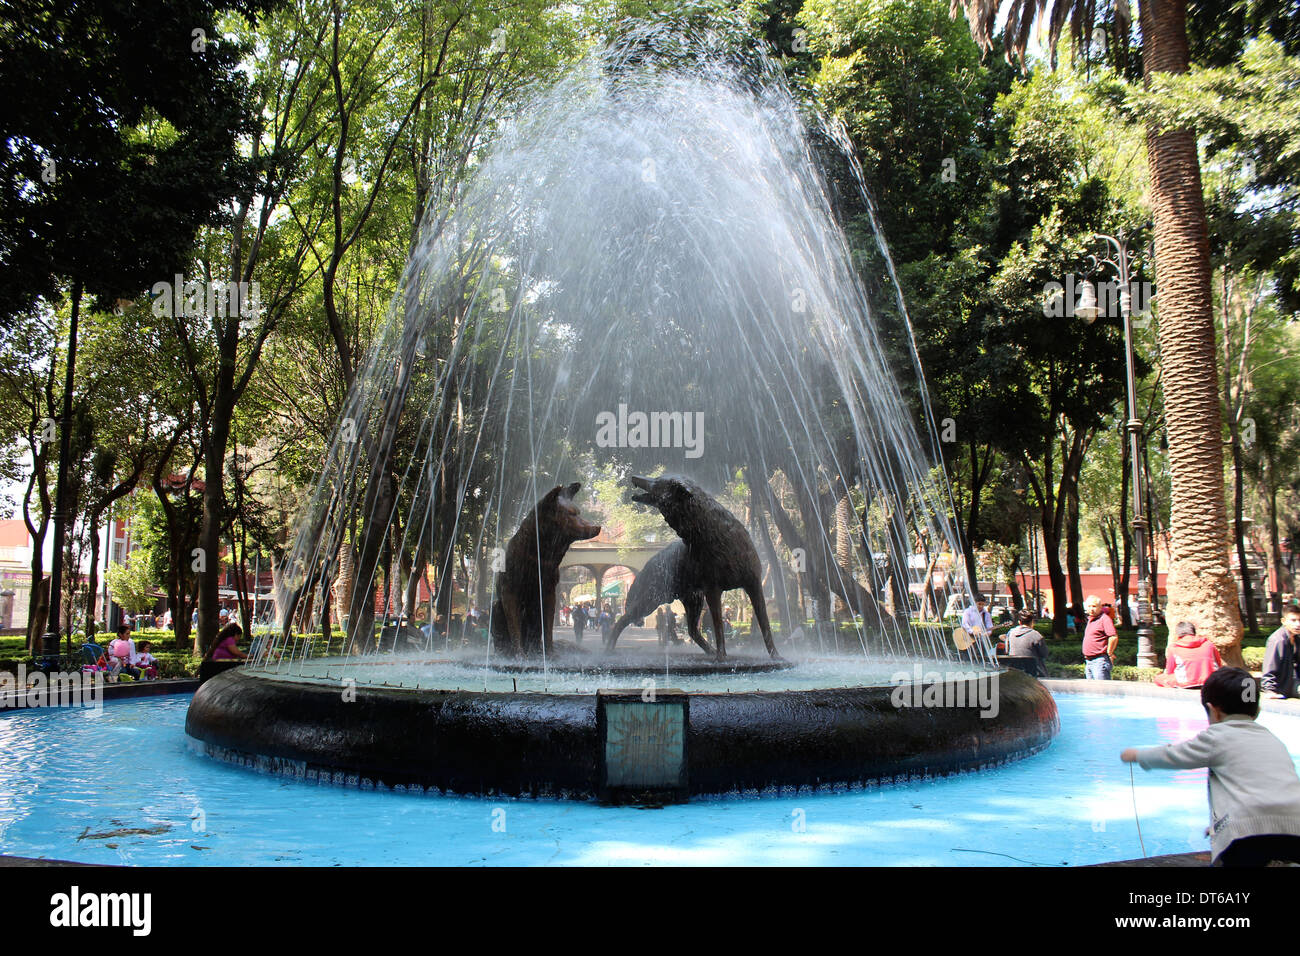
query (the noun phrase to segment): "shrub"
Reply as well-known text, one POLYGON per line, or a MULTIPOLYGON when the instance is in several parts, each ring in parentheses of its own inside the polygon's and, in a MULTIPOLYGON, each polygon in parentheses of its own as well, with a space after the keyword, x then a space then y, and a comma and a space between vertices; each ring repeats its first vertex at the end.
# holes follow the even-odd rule
MULTIPOLYGON (((1118 680, 1151 683, 1163 671, 1159 668, 1140 668, 1135 666, 1117 665, 1112 668, 1112 680, 1118 680)), ((1049 658, 1048 669, 1049 678, 1072 679, 1085 679, 1085 668, 1083 664, 1055 664, 1049 658)))

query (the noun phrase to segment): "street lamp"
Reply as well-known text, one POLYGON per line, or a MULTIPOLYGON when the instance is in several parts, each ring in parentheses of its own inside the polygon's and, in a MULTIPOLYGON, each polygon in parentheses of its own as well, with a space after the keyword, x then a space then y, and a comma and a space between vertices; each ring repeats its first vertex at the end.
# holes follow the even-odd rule
MULTIPOLYGON (((1151 603, 1154 587, 1147 558, 1149 523, 1145 510, 1140 452, 1142 436, 1142 423, 1137 414, 1135 365, 1132 330, 1130 268, 1134 254, 1127 246, 1122 230, 1117 237, 1098 233, 1093 239, 1105 242, 1114 255, 1099 259, 1093 257, 1098 267, 1109 265, 1115 269, 1119 283, 1118 298, 1125 339, 1128 417, 1125 428, 1129 438, 1134 519, 1132 523, 1135 535, 1139 574, 1138 589, 1137 666, 1142 667, 1158 667, 1154 648, 1151 603)), ((1090 323, 1101 313, 1093 283, 1084 280, 1075 314, 1090 323)))

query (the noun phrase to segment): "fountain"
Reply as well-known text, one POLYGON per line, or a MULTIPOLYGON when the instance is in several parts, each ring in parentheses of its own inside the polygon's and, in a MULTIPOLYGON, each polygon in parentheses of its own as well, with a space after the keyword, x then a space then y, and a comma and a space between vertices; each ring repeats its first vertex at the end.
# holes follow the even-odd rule
MULTIPOLYGON (((588 796, 623 782, 632 797, 839 785, 984 767, 1045 748, 1057 731, 1056 707, 1041 684, 999 666, 987 640, 958 648, 949 630, 912 617, 911 602, 938 606, 929 584, 940 553, 958 553, 919 361, 883 241, 871 253, 882 293, 873 307, 838 219, 839 193, 863 187, 844 138, 830 123, 801 115, 779 70, 728 24, 705 30, 664 19, 632 25, 533 96, 503 125, 452 205, 429 209, 398 295, 350 394, 285 566, 276 635, 258 642, 248 664, 205 683, 192 702, 185 729, 211 754, 316 778, 457 791, 588 796), (546 551, 538 517, 550 491, 567 508, 610 507, 610 482, 662 507, 645 489, 664 472, 680 474, 727 506, 770 583, 771 656, 716 640, 718 653, 608 646, 594 652, 540 633, 563 552, 546 551), (435 575, 428 617, 451 621, 457 602, 495 587, 495 613, 485 635, 425 637, 410 626, 424 566, 435 575), (806 622, 788 580, 797 581, 822 620, 806 622), (918 586, 910 569, 919 550, 926 568, 918 586), (594 482, 604 482, 605 501, 588 499, 594 482), (846 624, 825 620, 834 602, 846 624)), ((733 543, 693 569, 706 620, 716 616, 715 590, 743 583, 711 572, 740 546, 733 543)), ((764 588, 745 576, 757 619, 764 588)), ((664 526, 653 546, 675 536, 664 526)))

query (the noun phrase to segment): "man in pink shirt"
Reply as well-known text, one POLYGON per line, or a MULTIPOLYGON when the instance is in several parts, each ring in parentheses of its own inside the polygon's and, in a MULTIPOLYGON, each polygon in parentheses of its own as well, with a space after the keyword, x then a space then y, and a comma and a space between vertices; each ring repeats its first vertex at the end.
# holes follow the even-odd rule
POLYGON ((1098 680, 1110 680, 1114 656, 1118 642, 1117 632, 1109 616, 1102 611, 1101 602, 1095 595, 1091 595, 1084 601, 1084 609, 1089 618, 1083 636, 1082 651, 1085 661, 1085 675, 1087 679, 1098 680))

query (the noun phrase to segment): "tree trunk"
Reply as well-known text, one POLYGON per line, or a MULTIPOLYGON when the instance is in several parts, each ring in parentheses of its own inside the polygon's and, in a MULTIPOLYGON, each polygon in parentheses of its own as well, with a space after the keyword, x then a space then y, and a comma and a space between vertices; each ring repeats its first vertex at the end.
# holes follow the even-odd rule
POLYGON ((817 602, 818 620, 826 620, 830 611, 829 598, 832 592, 844 599, 853 613, 861 613, 867 626, 880 627, 883 613, 874 595, 861 586, 850 569, 840 568, 834 563, 834 555, 829 549, 814 503, 809 496, 795 493, 795 502, 808 537, 800 534, 788 514, 765 484, 765 494, 768 510, 786 546, 803 550, 807 563, 807 570, 797 576, 803 593, 817 602), (815 534, 820 536, 815 545, 809 539, 815 534))
POLYGON ((49 592, 50 607, 46 615, 54 632, 59 629, 65 542, 69 513, 68 490, 67 485, 70 477, 72 426, 72 405, 80 303, 82 286, 78 279, 72 286, 68 350, 65 366, 65 381, 60 420, 60 448, 53 514, 52 567, 51 571, 52 583, 49 592))
POLYGON ((349 542, 343 542, 338 549, 337 557, 339 569, 334 594, 335 601, 334 616, 345 628, 347 624, 347 601, 352 592, 355 568, 353 548, 349 542))
MULTIPOLYGON (((49 576, 43 576, 33 590, 31 600, 30 598, 32 610, 29 624, 33 626, 33 640, 37 642, 44 633, 49 613, 49 595, 51 579, 49 576)), ((36 646, 33 650, 40 650, 36 646)))
MULTIPOLYGON (((836 501, 834 514, 835 520, 835 546, 836 562, 840 568, 845 569, 852 574, 855 565, 853 541, 853 510, 849 496, 846 491, 836 501)), ((853 612, 843 597, 836 595, 835 603, 836 619, 841 620, 851 619, 853 612)))
POLYGON ((1007 580, 1009 593, 1012 599, 1014 610, 1017 616, 1024 606, 1024 599, 1021 593, 1016 577, 1016 573, 1019 566, 1019 558, 1013 549, 1006 549, 1007 559, 1001 566, 1007 580))
POLYGON ((792 632, 795 626, 790 604, 788 591, 785 580, 784 567, 776 551, 768 526, 766 509, 762 507, 759 497, 757 482, 766 480, 759 469, 752 467, 745 470, 750 492, 750 510, 758 536, 759 546, 767 559, 773 583, 775 610, 775 616, 780 623, 782 634, 788 637, 792 632))
POLYGON ((476 563, 475 578, 475 604, 482 612, 490 607, 490 585, 492 578, 492 573, 490 569, 491 559, 490 554, 480 553, 476 563))
POLYGON ((219 578, 222 530, 225 523, 224 470, 225 457, 233 414, 233 360, 228 363, 223 361, 218 372, 216 394, 204 455, 203 514, 199 538, 198 609, 198 630, 195 636, 194 653, 204 654, 215 639, 219 628, 219 578))
POLYGON ((403 601, 403 613, 405 622, 414 626, 419 589, 419 583, 423 579, 428 561, 428 539, 421 535, 416 551, 415 558, 409 569, 405 594, 403 601))
POLYGON ((43 551, 45 532, 43 525, 40 535, 33 535, 33 554, 31 564, 31 583, 29 593, 29 611, 27 627, 27 648, 30 653, 37 653, 39 637, 44 633, 45 615, 39 601, 39 595, 45 580, 43 561, 43 551))
POLYGON ((1053 635, 1064 639, 1069 633, 1066 623, 1066 616, 1068 603, 1066 574, 1060 560, 1061 536, 1058 523, 1053 521, 1049 511, 1045 510, 1042 516, 1043 522, 1044 552, 1053 598, 1053 635))
POLYGON ((1234 485, 1234 494, 1233 517, 1235 544, 1241 581, 1241 603, 1245 610, 1246 627, 1250 633, 1255 633, 1258 629, 1254 603, 1254 590, 1245 543, 1244 512, 1244 481, 1241 444, 1236 425, 1233 422, 1231 447, 1233 463, 1234 485))
MULTIPOLYGON (((91 513, 89 524, 90 532, 89 536, 90 554, 86 603, 85 632, 87 641, 92 641, 96 632, 95 603, 99 587, 98 564, 100 548, 98 529, 103 510, 96 510, 91 513)), ((105 615, 107 618, 107 607, 105 607, 105 615)))
POLYGON ((1272 467, 1269 471, 1269 526, 1270 560, 1272 576, 1270 591, 1270 607, 1273 613, 1281 614, 1282 610, 1281 594, 1282 590, 1282 565, 1277 506, 1277 489, 1272 480, 1272 467))
MULTIPOLYGON (((1191 620, 1216 643, 1227 664, 1241 666, 1242 626, 1228 560, 1228 531, 1224 493, 1221 398, 1212 307, 1210 253, 1195 133, 1189 129, 1162 130, 1148 127, 1147 143, 1160 315, 1159 332, 1171 483, 1172 564, 1167 580, 1169 621, 1191 620)), ((1145 75, 1148 81, 1157 73, 1186 73, 1189 61, 1186 26, 1186 0, 1147 0, 1139 5, 1145 75)))
POLYGON ((1066 565, 1072 602, 1072 607, 1076 620, 1082 619, 1084 602, 1086 597, 1083 593, 1079 551, 1080 540, 1079 523, 1079 505, 1077 485, 1072 482, 1066 493, 1066 545, 1067 561, 1066 565))

